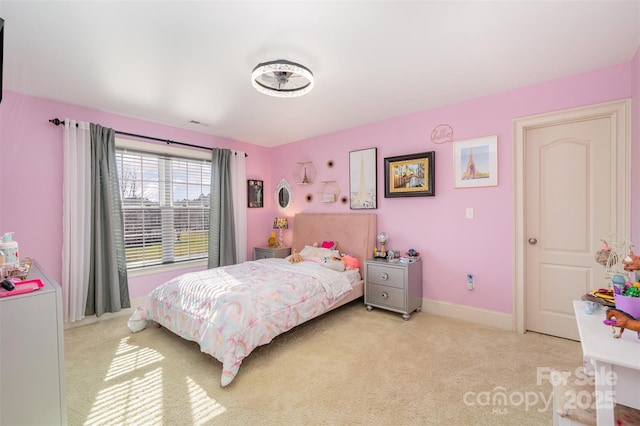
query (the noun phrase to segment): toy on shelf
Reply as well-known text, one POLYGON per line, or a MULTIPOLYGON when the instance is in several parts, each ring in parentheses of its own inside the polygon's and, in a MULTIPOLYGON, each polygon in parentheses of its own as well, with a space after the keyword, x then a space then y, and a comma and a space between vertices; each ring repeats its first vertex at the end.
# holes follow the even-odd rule
POLYGON ((270 236, 268 239, 268 247, 271 248, 275 248, 277 245, 276 236, 275 232, 271 232, 270 236))
POLYGON ((636 282, 637 283, 632 283, 629 282, 625 283, 620 294, 624 296, 629 297, 640 298, 640 283, 636 282))
POLYGON ((625 329, 627 329, 638 332, 638 337, 640 340, 640 321, 624 311, 613 308, 609 308, 606 313, 606 320, 604 320, 604 324, 612 326, 611 327, 614 338, 620 338, 622 335, 625 329), (619 332, 616 333, 615 327, 619 328, 619 332))
POLYGON ((0 276, 6 278, 16 278, 22 280, 26 280, 28 276, 32 264, 32 260, 30 258, 26 258, 23 260, 21 260, 20 264, 5 264, 0 266, 0 276))
POLYGON ((615 275, 622 275, 627 282, 629 279, 629 272, 624 270, 624 265, 620 262, 626 258, 629 254, 633 252, 634 246, 628 239, 618 234, 609 234, 600 240, 604 243, 602 248, 596 252, 595 259, 597 262, 605 267, 605 273, 604 278, 609 288, 612 288, 612 282, 615 275))
POLYGON ((385 232, 381 232, 377 234, 377 241, 381 244, 381 248, 379 250, 377 246, 375 247, 374 248, 374 258, 385 258, 387 257, 387 253, 385 248, 385 244, 386 244, 388 240, 387 236, 385 232))
POLYGON ((407 251, 406 254, 410 260, 416 260, 420 258, 420 253, 416 250, 412 248, 407 251))

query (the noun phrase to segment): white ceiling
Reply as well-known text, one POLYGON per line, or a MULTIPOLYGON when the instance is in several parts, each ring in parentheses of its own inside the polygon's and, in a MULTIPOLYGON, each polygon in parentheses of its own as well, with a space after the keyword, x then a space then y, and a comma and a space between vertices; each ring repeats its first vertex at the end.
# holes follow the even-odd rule
POLYGON ((299 1, 295 2, 249 1, 24 1, 0 0, 0 15, 5 21, 4 85, 7 90, 144 119, 265 146, 274 146, 536 83, 629 62, 640 45, 640 0, 564 1, 299 1), (251 85, 251 70, 259 63, 278 59, 298 62, 311 69, 317 82, 312 93, 293 99, 274 98, 258 93, 251 85))

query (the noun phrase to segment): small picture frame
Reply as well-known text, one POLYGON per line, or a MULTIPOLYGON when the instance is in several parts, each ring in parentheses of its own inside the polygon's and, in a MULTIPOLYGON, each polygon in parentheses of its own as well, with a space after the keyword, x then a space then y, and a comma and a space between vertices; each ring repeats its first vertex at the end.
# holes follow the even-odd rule
POLYGON ((385 158, 385 198, 402 197, 431 196, 435 196, 435 151, 426 152, 408 155, 385 158))
POLYGON ((454 188, 467 188, 493 186, 498 186, 497 134, 483 137, 453 142, 453 152, 454 188))
POLYGON ((371 148, 349 152, 349 158, 350 182, 350 209, 354 210, 367 209, 377 209, 377 148, 371 148))
POLYGON ((247 181, 247 188, 248 192, 247 194, 248 204, 248 208, 261 208, 264 206, 263 201, 263 197, 264 193, 263 188, 263 182, 264 181, 260 180, 251 179, 247 181))

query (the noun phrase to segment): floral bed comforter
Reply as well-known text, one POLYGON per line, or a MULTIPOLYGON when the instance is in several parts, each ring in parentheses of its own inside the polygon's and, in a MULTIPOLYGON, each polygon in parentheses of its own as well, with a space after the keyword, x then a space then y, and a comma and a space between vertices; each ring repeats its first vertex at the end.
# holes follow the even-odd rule
POLYGON ((224 387, 234 379, 244 358, 258 346, 269 343, 276 336, 302 323, 323 313, 345 296, 352 288, 349 274, 334 271, 313 262, 290 263, 282 259, 270 258, 196 272, 184 274, 173 279, 153 290, 131 316, 128 325, 132 332, 142 331, 151 321, 159 323, 183 338, 199 343, 202 351, 211 355, 223 364, 221 383, 224 387))

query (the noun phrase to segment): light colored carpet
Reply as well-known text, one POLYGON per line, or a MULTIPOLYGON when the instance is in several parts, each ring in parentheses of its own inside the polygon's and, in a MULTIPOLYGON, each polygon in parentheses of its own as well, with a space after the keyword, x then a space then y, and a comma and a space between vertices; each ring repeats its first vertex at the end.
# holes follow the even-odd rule
POLYGON ((368 313, 361 301, 355 301, 324 316, 306 323, 278 337, 268 345, 257 348, 243 363, 235 380, 225 388, 220 387, 221 363, 200 351, 197 344, 182 339, 163 328, 150 327, 133 335, 126 326, 127 315, 89 325, 65 330, 66 387, 69 425, 433 425, 552 425, 552 388, 547 379, 549 368, 574 369, 582 364, 580 343, 534 333, 518 334, 424 313, 414 313, 409 321, 403 321, 400 315, 378 309, 368 313))

